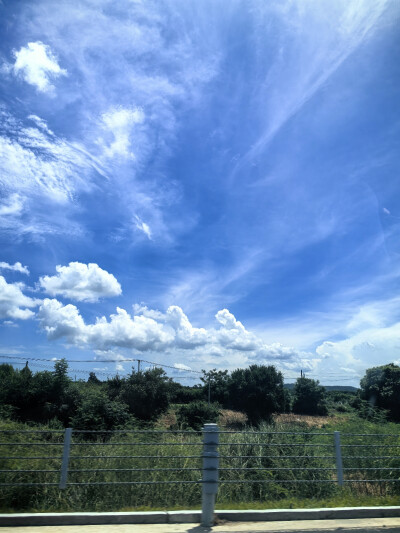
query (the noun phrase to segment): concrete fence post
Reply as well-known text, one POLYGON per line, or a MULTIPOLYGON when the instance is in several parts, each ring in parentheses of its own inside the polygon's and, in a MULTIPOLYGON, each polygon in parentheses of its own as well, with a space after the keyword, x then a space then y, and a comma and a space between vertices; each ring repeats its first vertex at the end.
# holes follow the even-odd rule
POLYGON ((64 435, 64 442, 62 462, 61 469, 60 481, 59 486, 60 489, 65 489, 67 483, 68 469, 70 452, 70 448, 72 435, 72 428, 66 428, 64 435))
POLYGON ((343 481, 343 466, 341 450, 340 436, 340 432, 335 430, 334 435, 335 453, 336 457, 337 479, 339 486, 343 486, 344 482, 343 481))
POLYGON ((215 504, 215 500, 218 488, 218 480, 219 456, 218 452, 219 430, 217 424, 205 424, 203 430, 204 439, 203 442, 203 457, 202 480, 202 510, 201 525, 204 527, 210 527, 213 525, 215 504))

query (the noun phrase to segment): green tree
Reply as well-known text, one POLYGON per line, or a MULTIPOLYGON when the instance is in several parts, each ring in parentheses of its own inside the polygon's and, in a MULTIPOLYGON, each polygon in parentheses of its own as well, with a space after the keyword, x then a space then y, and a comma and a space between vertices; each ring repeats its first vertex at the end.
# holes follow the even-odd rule
POLYGON ((232 372, 228 385, 229 393, 229 403, 232 408, 246 413, 250 423, 255 425, 264 420, 270 420, 273 413, 281 412, 284 410, 285 402, 283 383, 283 377, 281 372, 277 371, 274 366, 252 365, 245 369, 238 369, 232 372))
POLYGON ((109 398, 106 391, 96 386, 90 386, 83 391, 76 412, 71 418, 71 426, 77 429, 98 430, 109 430, 132 426, 134 419, 129 413, 128 406, 120 401, 114 401, 109 398))
POLYGON ((168 409, 169 403, 169 385, 171 380, 161 368, 155 368, 141 372, 132 372, 129 377, 122 382, 121 391, 119 395, 119 400, 128 405, 130 413, 136 418, 143 420, 153 420, 168 409))
POLYGON ((372 368, 367 370, 365 375, 360 382, 361 392, 361 399, 368 401, 372 407, 386 410, 390 419, 397 422, 400 422, 400 367, 392 363, 390 364, 372 368))
POLYGON ((302 377, 297 379, 293 392, 293 404, 292 409, 294 413, 312 415, 326 415, 328 411, 326 403, 326 392, 324 387, 320 386, 317 380, 302 377))
POLYGON ((226 407, 229 399, 229 384, 230 378, 229 374, 227 370, 219 370, 215 369, 208 371, 203 370, 203 377, 200 378, 204 385, 204 397, 208 399, 208 394, 210 389, 210 394, 211 402, 216 402, 226 407))
POLYGON ((87 382, 87 383, 92 384, 101 384, 101 381, 99 380, 94 372, 90 372, 89 375, 87 382))

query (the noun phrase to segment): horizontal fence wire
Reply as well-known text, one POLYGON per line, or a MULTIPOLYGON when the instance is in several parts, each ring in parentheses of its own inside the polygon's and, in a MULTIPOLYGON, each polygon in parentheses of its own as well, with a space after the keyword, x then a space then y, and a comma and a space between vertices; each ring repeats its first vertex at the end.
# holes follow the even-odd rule
POLYGON ((201 459, 201 455, 169 455, 165 456, 155 455, 127 455, 107 456, 109 455, 101 456, 79 456, 71 455, 69 460, 74 459, 164 459, 162 460, 171 459, 201 459))
POLYGON ((198 434, 200 435, 204 433, 214 433, 215 431, 211 431, 203 430, 205 431, 183 430, 73 430, 73 434, 97 434, 144 434, 180 434, 188 434, 193 435, 198 434))
MULTIPOLYGON (((207 470, 198 465, 204 456, 203 437, 216 433, 214 429, 200 431, 182 430, 73 430, 70 449, 67 486, 200 485, 213 482, 195 478, 207 470), (176 472, 181 479, 166 480, 168 472, 176 472), (130 481, 129 472, 136 475, 130 481), (123 449, 129 447, 139 447, 139 449, 123 449), (148 451, 140 447, 152 447, 148 451), (117 442, 110 440, 115 435, 117 442), (193 446, 199 449, 198 455, 193 446), (87 433, 89 440, 84 440, 87 433)), ((222 453, 218 456, 222 464, 219 468, 221 485, 244 484, 290 484, 296 490, 296 485, 312 484, 327 485, 338 484, 334 432, 308 432, 230 431, 218 431, 222 441, 218 443, 212 435, 208 444, 218 448, 222 453), (282 477, 311 477, 314 470, 316 477, 325 477, 329 479, 278 479, 282 477), (260 475, 269 479, 252 479, 260 475)), ((49 475, 61 475, 62 451, 64 430, 5 430, 0 433, 14 442, 0 442, 6 454, 1 456, 2 463, 0 487, 25 486, 58 488, 60 483, 44 481, 49 475), (55 447, 46 450, 47 455, 22 455, 25 451, 20 450, 18 455, 12 455, 14 449, 18 454, 18 447, 30 448, 45 446, 55 447), (18 434, 38 434, 34 442, 16 442, 18 434), (36 461, 47 461, 46 468, 18 468, 18 466, 29 466, 29 459, 36 461)), ((343 484, 392 484, 400 482, 400 442, 383 440, 400 436, 392 434, 341 433, 343 484), (389 465, 395 459, 394 467, 389 465), (376 479, 362 479, 369 476, 376 479), (378 480, 379 475, 386 476, 378 480), (375 439, 379 444, 368 439, 375 439)))
MULTIPOLYGON (((335 456, 329 455, 325 456, 317 455, 313 456, 297 455, 219 455, 220 459, 226 459, 231 458, 229 459, 248 458, 254 458, 261 459, 259 458, 278 459, 296 458, 301 459, 335 459, 335 456)), ((387 457, 392 457, 391 455, 387 457)))
POLYGON ((63 457, 45 456, 0 456, 0 459, 7 460, 13 459, 24 460, 32 460, 30 459, 39 460, 48 460, 46 459, 61 460, 62 458, 63 457))
POLYGON ((187 443, 183 442, 179 443, 153 442, 123 442, 111 443, 109 442, 105 443, 101 443, 95 442, 90 444, 86 442, 84 443, 78 442, 80 443, 71 443, 71 446, 201 446, 202 442, 195 443, 191 442, 187 443))

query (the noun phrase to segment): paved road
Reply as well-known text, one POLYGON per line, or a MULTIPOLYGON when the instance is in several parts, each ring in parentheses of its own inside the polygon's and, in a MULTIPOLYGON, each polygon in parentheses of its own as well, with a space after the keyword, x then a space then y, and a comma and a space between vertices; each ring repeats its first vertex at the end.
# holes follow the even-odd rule
POLYGON ((358 519, 336 520, 317 520, 274 522, 253 522, 249 523, 237 522, 222 522, 210 529, 193 524, 158 524, 150 525, 140 524, 134 525, 128 524, 124 525, 58 526, 7 527, 0 527, 0 533, 203 533, 207 532, 220 533, 258 533, 262 532, 271 533, 275 532, 280 533, 286 532, 293 533, 312 533, 334 531, 341 533, 361 533, 365 531, 369 533, 400 533, 400 518, 382 518, 380 519, 358 519))

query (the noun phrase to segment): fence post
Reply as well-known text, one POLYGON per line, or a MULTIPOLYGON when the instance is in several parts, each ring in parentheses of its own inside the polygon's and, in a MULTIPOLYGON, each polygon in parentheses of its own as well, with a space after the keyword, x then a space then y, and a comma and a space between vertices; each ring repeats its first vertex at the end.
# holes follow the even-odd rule
POLYGON ((218 488, 218 476, 219 458, 218 449, 219 429, 217 424, 205 424, 203 430, 204 437, 203 446, 202 492, 202 510, 201 525, 204 527, 210 527, 213 525, 215 504, 215 499, 218 488))
POLYGON ((343 466, 341 450, 340 437, 340 432, 335 430, 334 435, 335 452, 336 458, 337 478, 339 486, 343 486, 344 482, 343 481, 343 466))
POLYGON ((72 428, 66 428, 64 435, 64 442, 62 462, 61 469, 60 481, 59 486, 60 489, 65 489, 67 483, 68 469, 70 450, 71 441, 72 433, 72 428))

